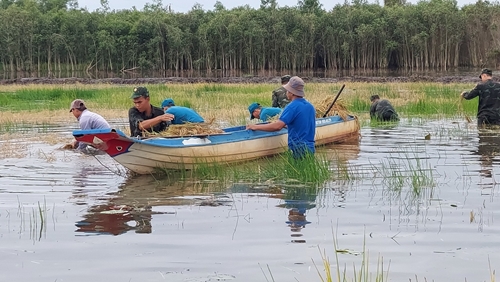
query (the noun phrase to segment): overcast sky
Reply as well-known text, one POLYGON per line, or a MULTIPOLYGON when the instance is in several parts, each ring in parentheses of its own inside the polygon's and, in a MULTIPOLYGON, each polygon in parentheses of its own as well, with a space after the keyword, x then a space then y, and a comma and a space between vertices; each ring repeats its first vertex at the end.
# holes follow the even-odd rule
MULTIPOLYGON (((201 4, 204 10, 212 10, 216 0, 162 0, 164 6, 171 5, 172 10, 176 12, 187 12, 197 3, 201 4)), ((152 3, 152 0, 108 0, 111 9, 130 9, 134 6, 141 11, 146 3, 152 3)), ((260 0, 219 0, 228 10, 238 6, 249 5, 250 7, 257 8, 260 6, 260 0)), ((89 11, 93 11, 101 6, 100 0, 78 0, 79 6, 83 8, 87 8, 89 11)), ((330 10, 337 4, 344 3, 344 0, 319 0, 325 10, 330 10)), ((287 1, 283 0, 278 0, 278 6, 294 6, 297 4, 297 0, 291 0, 287 1)), ((458 0, 459 6, 476 2, 476 0, 458 0)), ((378 2, 375 0, 368 0, 368 2, 373 3, 378 2)), ((414 3, 418 2, 418 0, 410 0, 410 2, 414 3)), ((383 0, 379 1, 383 4, 383 0)))

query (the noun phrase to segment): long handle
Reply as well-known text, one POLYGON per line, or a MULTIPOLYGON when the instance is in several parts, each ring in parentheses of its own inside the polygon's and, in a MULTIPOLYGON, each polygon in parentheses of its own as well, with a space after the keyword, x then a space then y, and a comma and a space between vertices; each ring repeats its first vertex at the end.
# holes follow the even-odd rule
POLYGON ((334 100, 327 110, 323 116, 324 119, 328 114, 339 97, 345 86, 345 85, 344 83, 336 96, 334 100))

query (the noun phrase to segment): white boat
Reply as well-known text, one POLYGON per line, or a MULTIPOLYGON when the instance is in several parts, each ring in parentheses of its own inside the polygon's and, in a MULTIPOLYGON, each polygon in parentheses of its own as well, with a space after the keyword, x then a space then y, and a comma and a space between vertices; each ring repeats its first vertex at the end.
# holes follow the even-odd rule
MULTIPOLYGON (((149 174, 159 168, 166 169, 193 169, 196 165, 205 164, 228 164, 248 161, 281 153, 287 150, 287 144, 288 132, 286 128, 275 132, 254 131, 246 130, 245 126, 223 128, 224 133, 211 135, 201 135, 170 138, 172 137, 135 138, 129 137, 121 131, 113 129, 97 130, 77 130, 72 133, 77 140, 92 145, 104 151, 125 167, 139 174, 149 174)), ((316 119, 316 127, 315 142, 316 146, 331 143, 340 143, 353 138, 358 138, 360 126, 356 117, 350 115, 345 122, 338 116, 329 117, 316 119)))

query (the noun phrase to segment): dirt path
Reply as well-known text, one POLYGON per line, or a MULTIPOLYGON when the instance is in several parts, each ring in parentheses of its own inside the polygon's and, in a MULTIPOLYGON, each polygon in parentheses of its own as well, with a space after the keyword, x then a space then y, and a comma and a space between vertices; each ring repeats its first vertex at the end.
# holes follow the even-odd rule
MULTIPOLYGON (((249 83, 253 84, 258 83, 279 83, 279 77, 256 77, 179 77, 157 78, 137 78, 129 79, 115 78, 99 79, 77 78, 24 78, 0 80, 0 85, 15 84, 73 84, 77 83, 84 84, 114 84, 135 85, 142 84, 189 83, 249 83)), ((376 83, 401 82, 425 82, 448 83, 477 83, 481 80, 476 76, 419 76, 381 77, 357 76, 334 78, 303 77, 306 82, 311 82, 335 83, 340 82, 372 82, 376 83)), ((494 78, 497 82, 500 79, 494 78)))

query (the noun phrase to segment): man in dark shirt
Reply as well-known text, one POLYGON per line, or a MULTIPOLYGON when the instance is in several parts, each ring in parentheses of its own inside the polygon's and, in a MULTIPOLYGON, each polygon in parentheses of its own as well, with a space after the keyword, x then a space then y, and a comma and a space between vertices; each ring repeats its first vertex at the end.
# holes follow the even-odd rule
POLYGON ((272 93, 272 107, 281 108, 283 108, 290 103, 290 101, 287 97, 287 91, 284 87, 289 81, 291 77, 290 75, 285 75, 281 77, 281 83, 283 85, 279 88, 275 89, 272 93))
POLYGON ((477 119, 478 126, 500 125, 500 83, 492 81, 492 71, 489 69, 483 69, 479 77, 481 81, 476 87, 469 92, 465 91, 461 93, 461 96, 467 100, 469 100, 479 96, 478 107, 477 119))
POLYGON ((380 95, 372 95, 370 98, 372 105, 371 103, 370 112, 370 117, 377 120, 382 121, 397 121, 400 119, 399 118, 396 111, 393 107, 388 100, 383 99, 382 101, 379 96, 380 95))
POLYGON ((136 87, 131 97, 132 98, 135 106, 129 109, 129 119, 131 136, 134 137, 141 136, 144 131, 156 132, 164 131, 174 118, 174 115, 165 113, 162 109, 151 105, 149 93, 146 87, 136 87))

